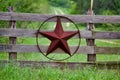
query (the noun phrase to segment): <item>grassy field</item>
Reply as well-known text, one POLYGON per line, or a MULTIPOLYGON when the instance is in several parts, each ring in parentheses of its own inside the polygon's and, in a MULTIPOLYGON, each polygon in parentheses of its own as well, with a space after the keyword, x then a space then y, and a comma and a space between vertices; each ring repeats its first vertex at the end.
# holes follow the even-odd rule
POLYGON ((31 68, 21 68, 16 66, 10 65, 8 66, 4 66, 1 68, 0 69, 0 80, 120 80, 120 70, 106 70, 108 69, 102 70, 97 70, 96 68, 92 69, 88 67, 84 69, 80 69, 72 70, 66 69, 62 70, 55 68, 54 69, 49 67, 37 69, 31 68))

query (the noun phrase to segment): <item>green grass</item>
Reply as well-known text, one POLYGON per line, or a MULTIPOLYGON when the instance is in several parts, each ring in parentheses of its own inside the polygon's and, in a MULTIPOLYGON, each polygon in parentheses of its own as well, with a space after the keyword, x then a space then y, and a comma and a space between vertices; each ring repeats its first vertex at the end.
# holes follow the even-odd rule
POLYGON ((49 67, 36 69, 32 68, 26 68, 28 67, 23 68, 17 67, 19 66, 8 65, 6 66, 2 66, 0 69, 0 80, 119 80, 120 78, 120 70, 106 70, 108 69, 102 70, 97 70, 96 68, 92 68, 92 69, 88 67, 84 69, 80 69, 72 70, 67 69, 67 68, 63 70, 57 69, 59 68, 54 68, 54 69, 49 67))

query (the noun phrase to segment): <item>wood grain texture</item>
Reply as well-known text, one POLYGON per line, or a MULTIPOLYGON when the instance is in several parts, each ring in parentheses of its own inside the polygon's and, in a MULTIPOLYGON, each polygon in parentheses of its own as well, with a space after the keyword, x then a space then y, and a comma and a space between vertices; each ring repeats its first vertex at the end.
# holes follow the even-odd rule
MULTIPOLYGON (((4 28, 0 28, 0 36, 6 36, 10 37, 8 36, 17 37, 36 37, 37 30, 23 29, 10 29, 4 28)), ((92 38, 92 32, 88 31, 80 31, 81 38, 92 38)), ((77 35, 75 36, 74 37, 74 38, 78 38, 78 35, 77 35)), ((43 37, 41 35, 38 37, 43 37)))
MULTIPOLYGON (((40 61, 16 61, 15 60, 14 65, 17 65, 21 67, 31 67, 35 68, 48 67, 55 68, 66 69, 66 67, 70 69, 77 69, 84 68, 88 66, 93 67, 100 69, 107 69, 105 68, 110 69, 120 69, 120 62, 119 61, 117 62, 118 61, 110 62, 54 62, 40 61)), ((8 65, 10 62, 11 61, 4 60, 0 60, 0 66, 4 65, 8 65)), ((12 63, 13 65, 13 62, 12 63)))
MULTIPOLYGON (((111 31, 107 32, 93 31, 88 31, 84 30, 86 31, 80 31, 81 38, 94 39, 120 39, 120 32, 109 32, 111 31)), ((0 28, 0 36, 4 36, 9 37, 9 36, 14 37, 36 37, 36 34, 37 30, 23 29, 14 29, 0 28)), ((72 38, 78 38, 78 35, 77 35, 72 38)), ((43 36, 38 36, 41 37, 43 36)))
POLYGON ((120 32, 109 32, 111 31, 107 32, 103 32, 97 31, 93 31, 92 34, 95 39, 97 38, 98 39, 120 39, 120 32))
MULTIPOLYGON (((17 60, 17 52, 9 52, 9 60, 17 60)), ((16 21, 12 20, 10 20, 9 23, 9 27, 12 29, 16 29, 16 21)), ((9 44, 16 44, 16 42, 17 38, 15 37, 10 36, 9 39, 9 44)), ((9 12, 12 13, 13 13, 13 7, 10 6, 8 9, 9 12)))
POLYGON ((120 56, 120 47, 95 47, 95 52, 99 54, 102 54, 100 53, 105 54, 119 54, 120 56))
MULTIPOLYGON (((120 47, 101 47, 87 46, 80 46, 80 47, 77 52, 77 54, 95 54, 93 53, 100 54, 120 54, 120 47)), ((31 52, 38 53, 39 51, 36 45, 11 45, 13 44, 10 45, 0 44, 0 52, 28 52, 33 53, 31 52)), ((46 51, 48 48, 48 46, 40 46, 40 47, 43 52, 47 52, 46 51)), ((71 53, 74 52, 77 46, 70 46, 71 53)), ((63 51, 62 51, 59 49, 58 49, 55 51, 57 55, 57 52, 59 54, 60 53, 64 54, 63 51)))
MULTIPOLYGON (((87 53, 87 61, 90 62, 95 62, 96 60, 96 55, 94 51, 93 53, 95 54, 91 54, 87 53)), ((89 31, 93 31, 95 28, 94 23, 87 23, 86 30, 89 31)), ((95 39, 86 39, 87 46, 95 46, 95 39)), ((88 10, 87 15, 89 15, 94 16, 94 12, 91 8, 91 10, 88 10)))
MULTIPOLYGON (((61 16, 65 16, 69 18, 75 22, 80 23, 120 23, 120 16, 118 15, 106 15, 108 16, 102 15, 92 15, 94 16, 88 15, 58 15, 61 16)), ((44 21, 50 17, 54 16, 56 15, 41 14, 26 13, 16 13, 4 12, 0 12, 0 20, 13 20, 28 21, 39 21, 43 22, 44 21)), ((51 20, 49 21, 55 21, 55 19, 51 20)), ((66 20, 62 20, 62 21, 66 21, 67 22, 66 20)))
MULTIPOLYGON (((34 52, 39 53, 40 52, 37 46, 38 45, 6 45, 0 44, 0 52, 31 52, 29 53, 33 52, 36 53, 34 52)), ((90 53, 88 54, 93 54, 93 51, 94 47, 88 47, 90 46, 84 47, 86 46, 81 46, 76 53, 78 54, 83 53, 81 54, 88 52, 90 53)), ((48 46, 40 46, 40 49, 44 52, 46 52, 48 48, 48 46)), ((70 49, 71 53, 72 53, 76 50, 77 46, 71 46, 70 49)), ((60 54, 58 53, 66 54, 60 49, 56 49, 55 51, 56 55, 57 53, 60 54)))

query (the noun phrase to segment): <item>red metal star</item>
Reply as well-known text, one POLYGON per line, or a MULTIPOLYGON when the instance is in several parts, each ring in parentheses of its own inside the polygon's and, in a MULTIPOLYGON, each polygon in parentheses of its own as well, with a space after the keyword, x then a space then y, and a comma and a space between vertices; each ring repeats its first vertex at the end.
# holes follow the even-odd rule
POLYGON ((60 18, 59 16, 57 19, 57 22, 54 32, 49 32, 51 31, 44 32, 40 31, 39 33, 50 40, 51 40, 51 43, 46 53, 47 56, 49 54, 58 48, 61 48, 63 51, 71 56, 70 50, 68 45, 67 40, 69 39, 78 33, 77 31, 68 31, 64 32, 64 30, 63 30, 60 18))

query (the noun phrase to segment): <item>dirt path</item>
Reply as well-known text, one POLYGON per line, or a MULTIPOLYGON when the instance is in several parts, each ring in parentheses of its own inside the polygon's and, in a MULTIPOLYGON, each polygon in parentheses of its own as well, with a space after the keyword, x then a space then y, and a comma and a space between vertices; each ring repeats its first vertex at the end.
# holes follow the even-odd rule
MULTIPOLYGON (((59 8, 54 8, 54 12, 56 15, 61 14, 59 15, 64 15, 65 13, 59 8)), ((66 23, 66 26, 69 27, 70 25, 70 23, 66 23)))
POLYGON ((53 8, 55 14, 58 15, 56 14, 64 15, 65 14, 61 9, 57 8, 53 8))

